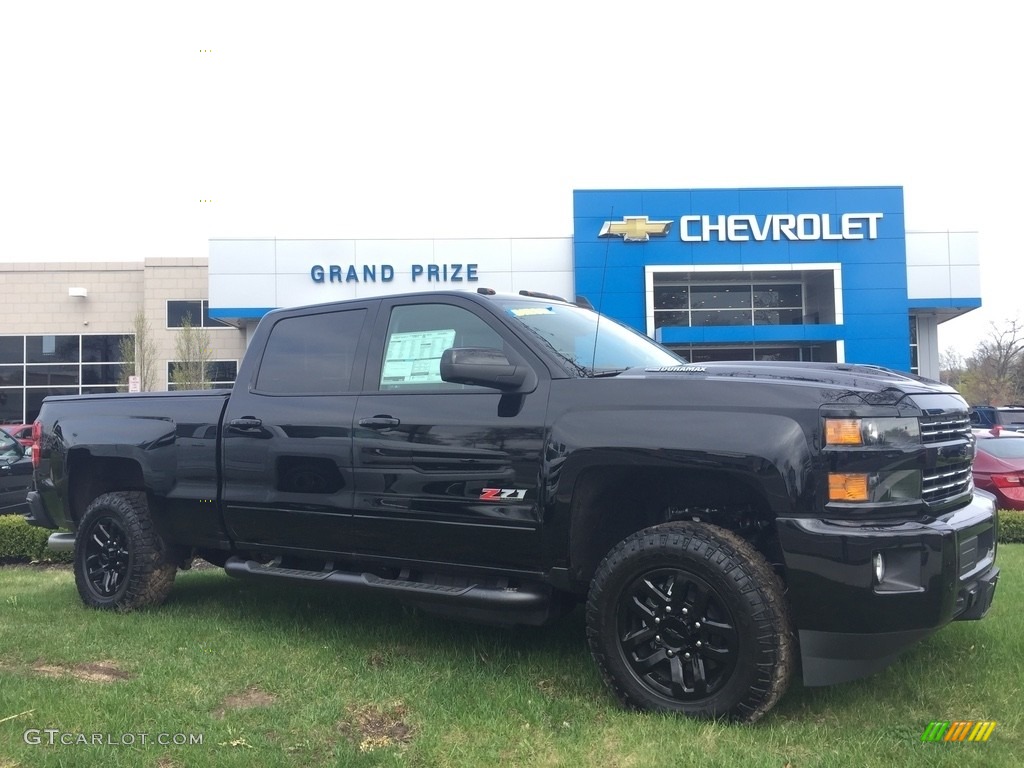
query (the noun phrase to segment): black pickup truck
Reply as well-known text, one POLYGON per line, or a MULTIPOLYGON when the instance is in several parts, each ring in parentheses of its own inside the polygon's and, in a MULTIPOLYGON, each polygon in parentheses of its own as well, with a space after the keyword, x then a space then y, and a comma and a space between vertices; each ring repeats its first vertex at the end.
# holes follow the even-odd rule
POLYGON ((35 490, 29 494, 30 521, 56 530, 50 545, 73 547, 77 589, 88 606, 128 610, 161 603, 178 571, 200 556, 239 577, 374 591, 464 620, 542 625, 583 602, 589 647, 608 685, 629 707, 753 721, 779 700, 798 664, 808 686, 843 682, 882 668, 904 649, 952 620, 981 619, 992 602, 997 578, 995 505, 971 485, 974 445, 965 400, 941 384, 874 367, 837 364, 753 363, 688 364, 653 341, 584 307, 541 294, 499 295, 485 290, 392 296, 273 311, 257 326, 232 390, 46 398, 35 426, 35 490))

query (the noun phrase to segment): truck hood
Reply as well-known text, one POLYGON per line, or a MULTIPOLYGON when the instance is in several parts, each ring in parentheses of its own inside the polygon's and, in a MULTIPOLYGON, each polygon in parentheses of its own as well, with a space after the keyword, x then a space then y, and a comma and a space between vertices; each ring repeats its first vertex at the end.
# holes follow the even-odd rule
POLYGON ((618 378, 635 378, 655 380, 678 379, 769 380, 780 384, 791 383, 846 390, 863 395, 872 394, 871 400, 878 403, 888 401, 895 402, 907 395, 957 394, 956 390, 949 386, 929 379, 876 366, 835 363, 745 362, 710 362, 654 368, 634 368, 620 374, 618 378))

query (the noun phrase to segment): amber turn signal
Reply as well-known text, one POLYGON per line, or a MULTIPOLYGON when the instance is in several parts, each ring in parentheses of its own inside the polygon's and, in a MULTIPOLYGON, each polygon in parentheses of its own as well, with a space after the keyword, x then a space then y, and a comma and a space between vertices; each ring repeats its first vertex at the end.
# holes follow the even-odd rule
POLYGON ((826 445, 862 445, 861 419, 826 419, 825 424, 826 445))

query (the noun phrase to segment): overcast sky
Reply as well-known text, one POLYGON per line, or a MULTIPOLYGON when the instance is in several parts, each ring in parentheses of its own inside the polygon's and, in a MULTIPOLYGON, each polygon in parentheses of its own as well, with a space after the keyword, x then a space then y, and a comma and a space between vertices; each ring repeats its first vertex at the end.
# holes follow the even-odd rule
POLYGON ((0 47, 3 141, 0 145, 0 261, 134 260, 152 256, 206 256, 208 238, 275 237, 329 238, 571 236, 573 189, 884 185, 904 186, 908 230, 979 231, 984 308, 940 327, 940 347, 969 352, 989 326, 1017 316, 1024 268, 1017 256, 1022 177, 1020 28, 1004 14, 1008 3, 894 2, 511 2, 116 2, 5 2, 0 13, 0 47))

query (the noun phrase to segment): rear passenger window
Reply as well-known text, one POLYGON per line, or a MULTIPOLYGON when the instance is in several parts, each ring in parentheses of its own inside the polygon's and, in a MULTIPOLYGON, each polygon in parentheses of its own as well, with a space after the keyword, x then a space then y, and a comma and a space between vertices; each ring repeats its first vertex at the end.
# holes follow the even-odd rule
POLYGON ((457 306, 438 304, 395 306, 390 317, 381 371, 380 390, 408 389, 425 390, 464 390, 467 386, 443 381, 440 374, 440 358, 445 350, 454 347, 481 347, 503 349, 503 341, 499 334, 473 313, 457 306))
POLYGON ((282 319, 275 324, 270 334, 257 377, 255 389, 261 393, 294 395, 313 394, 330 394, 350 391, 356 349, 359 342, 366 313, 365 309, 298 316, 282 319))

